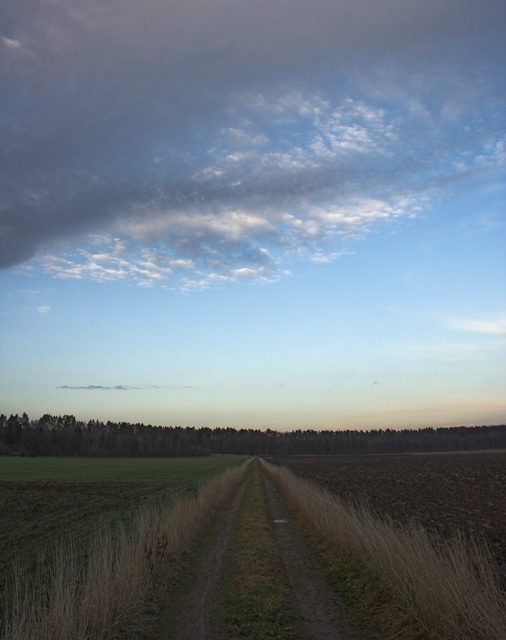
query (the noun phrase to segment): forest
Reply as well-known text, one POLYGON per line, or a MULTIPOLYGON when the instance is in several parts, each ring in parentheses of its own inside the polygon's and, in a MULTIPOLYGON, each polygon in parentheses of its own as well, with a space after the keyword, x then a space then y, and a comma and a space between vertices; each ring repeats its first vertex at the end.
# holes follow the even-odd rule
POLYGON ((73 415, 55 416, 47 414, 33 421, 24 413, 20 415, 0 416, 0 455, 41 456, 123 457, 166 457, 207 456, 211 454, 261 456, 364 454, 382 454, 499 449, 506 449, 506 425, 472 426, 393 430, 389 429, 320 431, 312 429, 282 432, 272 430, 168 426, 156 426, 123 422, 79 421, 73 415))

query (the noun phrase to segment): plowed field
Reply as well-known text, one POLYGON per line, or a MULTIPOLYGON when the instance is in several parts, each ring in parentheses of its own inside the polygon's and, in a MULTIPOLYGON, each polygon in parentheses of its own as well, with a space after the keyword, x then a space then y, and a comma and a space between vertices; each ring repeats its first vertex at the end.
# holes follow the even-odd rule
POLYGON ((272 463, 284 465, 299 476, 313 481, 334 493, 347 503, 366 502, 374 513, 380 517, 388 515, 398 522, 414 519, 427 529, 447 537, 454 536, 457 529, 465 533, 485 538, 506 582, 506 452, 473 452, 468 453, 400 455, 338 456, 306 456, 269 459, 272 463))

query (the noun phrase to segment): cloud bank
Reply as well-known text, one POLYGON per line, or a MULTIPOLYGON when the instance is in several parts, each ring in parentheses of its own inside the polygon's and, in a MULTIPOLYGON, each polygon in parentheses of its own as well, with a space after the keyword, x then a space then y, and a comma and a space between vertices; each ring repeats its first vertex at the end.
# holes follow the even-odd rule
POLYGON ((387 2, 317 0, 310 4, 297 0, 259 3, 191 0, 179 3, 106 0, 77 5, 69 0, 53 3, 34 0, 28 11, 12 0, 2 4, 2 178, 0 267, 7 268, 30 261, 57 278, 130 279, 143 286, 177 286, 189 289, 242 280, 269 282, 286 274, 286 257, 325 262, 349 251, 349 241, 379 226, 420 214, 448 183, 476 173, 494 170, 504 160, 502 87, 504 3, 493 0, 482 6, 470 1, 387 2))
POLYGON ((136 387, 124 385, 107 386, 99 385, 77 386, 72 386, 62 385, 64 386, 57 387, 57 389, 70 390, 93 390, 91 391, 100 390, 138 390, 142 387, 136 387))
MULTIPOLYGON (((109 390, 116 391, 147 390, 150 389, 161 389, 174 388, 172 387, 168 387, 152 385, 146 386, 117 385, 109 386, 99 385, 73 386, 63 385, 56 387, 56 389, 65 390, 73 390, 104 391, 102 390, 109 391, 109 390)), ((184 386, 183 388, 192 388, 189 386, 184 386)))

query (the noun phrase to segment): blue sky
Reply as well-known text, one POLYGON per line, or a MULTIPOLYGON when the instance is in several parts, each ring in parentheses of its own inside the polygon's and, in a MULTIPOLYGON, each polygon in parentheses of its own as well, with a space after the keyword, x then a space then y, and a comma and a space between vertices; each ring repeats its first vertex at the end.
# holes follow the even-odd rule
POLYGON ((32 418, 47 413, 157 424, 295 429, 394 428, 505 422, 506 253, 504 155, 504 7, 502 2, 396 2, 287 2, 158 2, 105 0, 85 4, 34 2, 29 11, 11 0, 4 3, 0 32, 2 49, 1 332, 1 409, 5 414, 27 411, 32 418))

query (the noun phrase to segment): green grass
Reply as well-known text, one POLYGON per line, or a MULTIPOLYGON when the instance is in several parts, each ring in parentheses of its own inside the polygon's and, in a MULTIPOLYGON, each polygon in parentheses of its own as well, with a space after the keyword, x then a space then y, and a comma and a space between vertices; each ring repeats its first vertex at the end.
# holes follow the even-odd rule
POLYGON ((0 481, 53 481, 70 482, 93 481, 132 481, 139 482, 156 480, 161 481, 187 478, 192 481, 209 473, 218 473, 226 467, 240 464, 245 458, 223 457, 188 458, 59 458, 0 457, 0 481))
POLYGON ((86 545, 90 535, 101 522, 107 523, 129 518, 139 506, 150 500, 166 500, 180 493, 195 492, 203 479, 220 473, 225 467, 240 464, 244 458, 166 458, 144 459, 38 458, 19 458, 1 457, 0 463, 0 591, 11 574, 14 560, 29 573, 37 568, 38 559, 42 554, 51 555, 58 540, 70 536, 80 545, 86 545))

